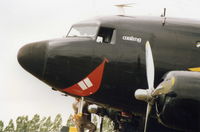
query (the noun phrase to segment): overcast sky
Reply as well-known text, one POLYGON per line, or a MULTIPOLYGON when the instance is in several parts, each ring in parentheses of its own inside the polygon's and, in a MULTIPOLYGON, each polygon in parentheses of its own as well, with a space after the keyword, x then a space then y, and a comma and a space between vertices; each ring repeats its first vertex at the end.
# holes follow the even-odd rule
POLYGON ((1 61, 0 66, 0 120, 7 122, 11 118, 15 118, 21 115, 27 115, 32 116, 37 113, 43 116, 50 115, 54 117, 57 113, 61 113, 65 119, 72 111, 71 106, 72 98, 61 96, 61 93, 52 91, 50 87, 40 81, 25 71, 17 62, 17 52, 21 46, 30 42, 62 37, 65 36, 68 30, 73 23, 95 16, 117 14, 117 9, 112 5, 124 3, 135 3, 132 8, 127 8, 125 12, 129 15, 134 15, 159 16, 163 13, 163 8, 167 7, 167 17, 179 17, 200 19, 200 10, 199 6, 200 4, 199 0, 135 0, 130 1, 120 0, 77 0, 1 0, 0 3, 0 58, 1 61))

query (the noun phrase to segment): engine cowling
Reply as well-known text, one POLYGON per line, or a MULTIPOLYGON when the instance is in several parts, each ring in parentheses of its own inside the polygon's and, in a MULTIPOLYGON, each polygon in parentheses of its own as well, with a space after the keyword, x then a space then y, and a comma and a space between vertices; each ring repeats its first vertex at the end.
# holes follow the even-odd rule
POLYGON ((158 116, 159 121, 164 125, 171 128, 187 131, 200 131, 200 72, 180 71, 173 71, 166 74, 164 81, 165 81, 171 78, 175 78, 175 81, 168 94, 163 95, 159 96, 156 102, 156 104, 158 116))

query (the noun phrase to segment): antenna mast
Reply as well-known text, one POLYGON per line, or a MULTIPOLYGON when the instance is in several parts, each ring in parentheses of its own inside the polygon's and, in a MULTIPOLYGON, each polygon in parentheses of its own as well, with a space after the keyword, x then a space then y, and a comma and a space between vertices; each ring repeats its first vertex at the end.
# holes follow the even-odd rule
POLYGON ((124 16, 125 14, 125 9, 123 8, 128 7, 133 7, 130 5, 136 4, 134 3, 130 3, 126 4, 118 4, 113 6, 116 6, 118 9, 118 15, 120 15, 124 16))
POLYGON ((162 15, 161 13, 161 17, 163 17, 163 20, 162 25, 164 26, 166 22, 166 8, 164 8, 164 11, 162 15))

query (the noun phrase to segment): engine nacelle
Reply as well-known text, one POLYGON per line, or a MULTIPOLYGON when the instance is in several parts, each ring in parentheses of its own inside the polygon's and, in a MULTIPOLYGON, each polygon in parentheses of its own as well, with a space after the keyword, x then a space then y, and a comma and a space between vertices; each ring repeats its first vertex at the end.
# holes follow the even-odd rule
POLYGON ((182 130, 187 131, 200 131, 200 72, 180 71, 173 71, 166 74, 164 81, 174 77, 175 79, 174 85, 172 87, 169 94, 164 95, 160 96, 156 104, 158 113, 158 118, 162 124, 168 127, 182 130))

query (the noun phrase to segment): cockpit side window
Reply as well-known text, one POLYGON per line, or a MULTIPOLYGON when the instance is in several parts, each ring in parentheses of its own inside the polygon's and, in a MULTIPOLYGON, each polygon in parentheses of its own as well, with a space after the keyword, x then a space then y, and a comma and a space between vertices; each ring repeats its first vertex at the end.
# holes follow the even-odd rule
POLYGON ((114 29, 115 28, 101 27, 100 27, 97 37, 96 42, 101 43, 111 43, 113 35, 114 29))
POLYGON ((80 25, 76 25, 78 26, 73 26, 69 32, 67 36, 70 37, 89 37, 94 38, 96 36, 98 28, 98 26, 90 26, 80 25))

